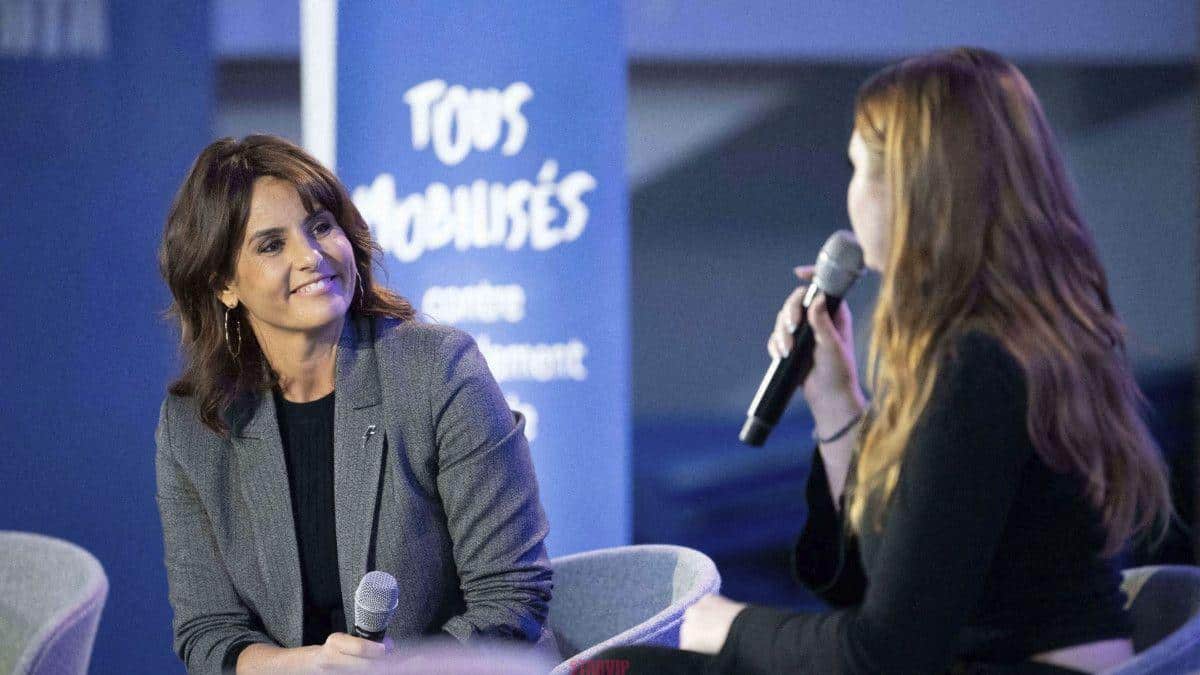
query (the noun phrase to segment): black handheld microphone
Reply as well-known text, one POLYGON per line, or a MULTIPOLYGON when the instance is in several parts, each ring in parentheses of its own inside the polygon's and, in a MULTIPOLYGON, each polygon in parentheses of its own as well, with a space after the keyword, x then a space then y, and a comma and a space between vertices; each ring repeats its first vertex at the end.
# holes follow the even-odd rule
MULTIPOLYGON (((804 381, 812 367, 812 357, 815 341, 805 310, 792 334, 793 346, 787 357, 773 360, 750 406, 747 419, 739 435, 741 442, 756 447, 762 446, 781 416, 794 392, 804 381)), ((861 274, 863 263, 863 252, 853 234, 846 230, 839 230, 829 237, 819 253, 813 280, 802 301, 806 311, 819 291, 825 294, 830 315, 838 309, 841 299, 861 274)))
POLYGON ((398 605, 398 583, 392 575, 381 571, 373 571, 366 574, 360 582, 355 595, 355 612, 352 635, 377 642, 382 642, 388 625, 398 605))

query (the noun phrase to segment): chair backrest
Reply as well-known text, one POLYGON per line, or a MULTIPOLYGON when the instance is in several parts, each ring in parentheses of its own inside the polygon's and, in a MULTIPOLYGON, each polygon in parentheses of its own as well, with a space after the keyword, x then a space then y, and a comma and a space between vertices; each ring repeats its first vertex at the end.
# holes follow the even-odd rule
POLYGON ((712 560, 702 553, 685 547, 665 545, 636 545, 590 551, 553 559, 554 589, 547 622, 556 635, 560 652, 566 660, 554 672, 569 672, 571 667, 610 647, 622 645, 643 644, 678 646, 680 625, 684 610, 705 595, 719 591, 721 578, 712 560))
POLYGON ((1200 672, 1200 568, 1189 566, 1149 566, 1125 570, 1122 588, 1127 597, 1127 606, 1134 626, 1133 641, 1136 655, 1133 659, 1105 672, 1105 675, 1165 675, 1200 672))
POLYGON ((100 616, 107 596, 108 582, 102 567, 95 557, 80 547, 59 539, 30 533, 0 531, 0 672, 29 675, 86 673, 100 616))

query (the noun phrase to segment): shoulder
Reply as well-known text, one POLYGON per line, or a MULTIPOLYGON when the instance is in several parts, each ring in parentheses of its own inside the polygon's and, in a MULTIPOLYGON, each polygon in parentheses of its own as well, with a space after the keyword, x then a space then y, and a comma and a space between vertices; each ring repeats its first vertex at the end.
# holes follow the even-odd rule
MULTIPOLYGON (((187 471, 183 467, 196 465, 198 455, 206 454, 204 449, 208 445, 195 427, 204 427, 199 421, 198 407, 193 397, 186 397, 168 393, 161 402, 159 420, 155 432, 156 449, 155 462, 160 489, 165 471, 171 475, 170 467, 187 471)), ((214 439, 218 438, 210 431, 205 429, 214 439)))
POLYGON ((176 436, 186 429, 189 420, 194 419, 199 422, 199 408, 194 397, 177 395, 168 393, 164 398, 160 406, 159 426, 158 427, 159 433, 165 433, 176 436))
POLYGON ((911 470, 918 480, 937 485, 959 481, 970 475, 990 476, 999 482, 1005 475, 1015 481, 1015 472, 1027 461, 1033 450, 1026 430, 1027 400, 1021 366, 998 337, 978 332, 971 332, 952 338, 943 353, 929 398, 912 431, 913 452, 906 454, 905 463, 915 465, 911 470))
POLYGON ((465 331, 451 326, 390 319, 376 322, 376 349, 384 379, 384 392, 404 392, 406 405, 418 405, 418 401, 426 401, 435 413, 435 424, 447 421, 452 425, 474 426, 486 420, 490 428, 507 433, 513 425, 513 416, 494 377, 473 337, 465 331), (452 402, 466 406, 457 412, 447 410, 452 402), (412 396, 417 391, 426 392, 424 397, 412 396))
MULTIPOLYGON (((971 331, 948 339, 941 353, 929 396, 916 429, 924 434, 978 437, 979 433, 1004 435, 1024 433, 1028 399, 1023 371, 1018 361, 997 336, 977 331, 971 331)), ((1020 440, 1013 436, 1010 441, 1020 440)))
POLYGON ((994 394, 1009 396, 1024 395, 1024 372, 1019 362, 998 337, 978 330, 969 330, 950 339, 939 365, 937 390, 950 390, 954 395, 969 394, 981 395, 994 394))
POLYGON ((466 332, 452 326, 408 320, 402 320, 382 317, 375 319, 374 334, 373 338, 377 349, 424 354, 432 356, 455 346, 474 345, 474 340, 466 332))
POLYGON ((976 329, 972 329, 957 335, 949 340, 949 346, 947 352, 948 360, 954 362, 990 365, 1003 369, 1020 369, 1013 355, 999 338, 989 333, 976 329))
POLYGON ((178 459, 211 452, 219 452, 220 448, 225 442, 219 435, 202 422, 199 402, 196 396, 182 396, 174 394, 166 394, 160 406, 160 413, 156 436, 160 453, 176 455, 178 459))
POLYGON ((382 370, 410 378, 415 382, 434 383, 450 381, 477 376, 487 369, 484 359, 471 335, 460 329, 446 325, 389 319, 376 319, 374 342, 382 370))

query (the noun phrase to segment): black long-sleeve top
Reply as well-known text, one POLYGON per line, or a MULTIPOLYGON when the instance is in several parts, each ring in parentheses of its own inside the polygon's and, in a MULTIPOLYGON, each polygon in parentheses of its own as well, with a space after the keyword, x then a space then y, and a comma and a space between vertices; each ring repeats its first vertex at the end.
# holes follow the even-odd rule
POLYGON ((910 438, 881 532, 867 526, 859 537, 846 534, 841 512, 835 510, 820 453, 815 453, 807 490, 809 517, 795 549, 795 571, 799 579, 837 609, 823 613, 795 613, 752 605, 737 616, 720 656, 721 671, 753 673, 943 673, 956 662, 1017 663, 1038 652, 1099 640, 1130 637, 1131 629, 1115 563, 1100 554, 1106 537, 1097 511, 1087 502, 1080 478, 1051 470, 1035 452, 1026 430, 1027 397, 1022 369, 996 339, 974 331, 958 339, 951 356, 944 361, 929 402, 910 438))

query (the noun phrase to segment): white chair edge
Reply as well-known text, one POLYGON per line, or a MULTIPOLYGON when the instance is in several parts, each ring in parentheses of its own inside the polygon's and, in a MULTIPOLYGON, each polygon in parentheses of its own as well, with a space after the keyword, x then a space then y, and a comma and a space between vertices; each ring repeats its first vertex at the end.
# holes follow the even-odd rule
MULTIPOLYGON (((720 591, 721 578, 714 562, 703 552, 683 546, 663 544, 638 544, 585 551, 552 559, 552 566, 561 562, 598 555, 617 555, 639 551, 650 553, 674 553, 700 557, 712 571, 714 583, 696 589, 682 597, 675 604, 687 608, 706 595, 720 591)), ((651 629, 634 627, 622 632, 567 658, 552 671, 552 675, 564 675, 571 672, 574 666, 586 661, 608 648, 621 645, 643 644, 682 623, 682 616, 651 629)), ((670 611, 666 609, 644 620, 641 625, 649 624, 654 625, 669 615, 670 611)))
MULTIPOLYGON (((28 532, 7 530, 0 532, 0 541, 7 539, 11 541, 22 540, 40 545, 69 550, 78 555, 83 564, 91 570, 91 581, 80 600, 59 610, 46 620, 42 628, 30 638, 30 645, 39 645, 35 651, 24 653, 17 664, 17 672, 34 671, 47 655, 46 648, 55 642, 58 636, 73 628, 82 620, 91 615, 93 611, 102 612, 109 588, 107 575, 98 559, 90 552, 75 543, 56 537, 28 532)), ((91 648, 89 644, 89 661, 91 648)))

